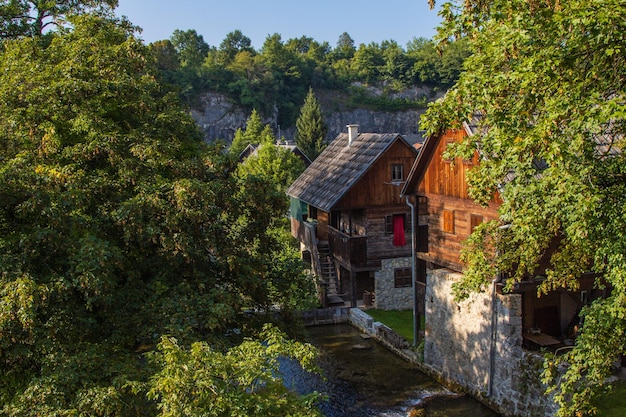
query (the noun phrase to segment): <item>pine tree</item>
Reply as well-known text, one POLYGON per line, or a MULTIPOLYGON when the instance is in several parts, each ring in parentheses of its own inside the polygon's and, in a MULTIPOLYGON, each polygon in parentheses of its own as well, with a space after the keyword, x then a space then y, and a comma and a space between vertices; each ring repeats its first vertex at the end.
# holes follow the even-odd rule
POLYGON ((260 115, 254 108, 246 122, 246 125, 244 129, 241 128, 236 130, 230 149, 231 154, 238 155, 250 144, 254 144, 255 145, 268 142, 273 143, 274 139, 273 133, 269 125, 263 125, 260 115))
POLYGON ((296 122, 296 130, 295 137, 296 145, 313 161, 322 151, 326 145, 324 141, 327 131, 327 127, 324 122, 320 106, 311 87, 306 97, 298 118, 296 122))

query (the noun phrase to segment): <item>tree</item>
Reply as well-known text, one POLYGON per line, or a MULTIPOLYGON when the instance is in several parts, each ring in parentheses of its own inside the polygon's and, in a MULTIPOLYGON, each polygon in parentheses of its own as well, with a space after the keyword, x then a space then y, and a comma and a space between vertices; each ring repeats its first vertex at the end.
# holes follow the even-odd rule
POLYGON ((304 171, 305 167, 301 159, 289 149, 283 148, 271 142, 267 141, 260 145, 256 154, 249 157, 240 165, 239 170, 243 176, 252 175, 260 176, 266 179, 268 187, 271 186, 279 193, 284 193, 289 185, 295 181, 300 174, 304 171))
POLYGON ((485 288, 497 271, 511 272, 506 284, 507 290, 524 276, 532 273, 548 247, 556 246, 546 278, 539 287, 540 295, 561 288, 576 290, 579 286, 578 276, 586 272, 598 273, 595 286, 609 289, 608 298, 595 300, 581 312, 584 323, 574 349, 561 358, 547 361, 545 376, 555 390, 560 416, 581 415, 595 411, 588 401, 601 389, 615 359, 625 353, 626 311, 626 289, 624 282, 626 239, 624 228, 626 200, 624 138, 626 131, 626 67, 624 63, 626 10, 622 1, 612 0, 597 2, 586 0, 562 2, 508 1, 493 0, 460 2, 443 6, 444 23, 439 36, 444 41, 455 35, 467 38, 473 55, 466 61, 465 71, 443 100, 429 108, 423 125, 431 135, 446 126, 458 126, 458 121, 479 119, 478 133, 451 150, 451 154, 466 157, 478 149, 483 157, 469 177, 472 195, 480 202, 485 202, 498 190, 503 200, 499 216, 511 226, 505 229, 492 225, 480 229, 491 232, 473 236, 473 245, 465 252, 468 269, 458 289, 460 295, 485 288), (569 366, 559 383, 554 365, 561 362, 569 366), (495 257, 481 249, 494 247, 499 255, 495 257))
POLYGON ((252 144, 257 145, 263 143, 274 143, 274 136, 269 125, 264 125, 258 112, 254 108, 246 122, 245 128, 241 128, 236 131, 233 141, 230 147, 230 151, 231 155, 238 157, 243 150, 249 145, 252 144))
POLYGON ((102 10, 110 11, 116 7, 119 1, 115 0, 69 0, 47 1, 25 0, 3 0, 0 4, 0 39, 7 38, 14 38, 24 36, 41 36, 50 25, 59 25, 66 16, 70 14, 83 13, 87 11, 102 10))
POLYGON ((256 52, 252 46, 251 40, 239 30, 235 30, 234 32, 229 32, 221 43, 218 50, 222 59, 223 66, 231 63, 237 54, 242 52, 246 52, 252 56, 254 56, 256 52))
MULTIPOLYGON (((272 195, 280 203, 276 204, 277 214, 273 218, 273 222, 266 227, 274 239, 272 243, 276 245, 270 256, 257 257, 268 261, 254 268, 258 271, 263 271, 263 279, 268 285, 269 289, 266 308, 271 309, 279 305, 281 315, 289 317, 292 311, 313 308, 317 305, 313 278, 307 274, 296 242, 291 235, 290 224, 286 214, 288 209, 289 201, 285 193, 288 186, 304 171, 305 167, 301 159, 290 150, 277 145, 270 141, 265 141, 259 147, 256 153, 245 159, 238 167, 237 173, 243 183, 249 184, 251 189, 253 184, 260 184, 264 191, 264 195, 272 195)), ((265 244, 260 250, 267 250, 269 245, 265 244)), ((260 199, 254 198, 257 205, 260 199)))
POLYGON ((295 137, 296 145, 313 161, 322 151, 325 147, 325 137, 327 133, 327 128, 324 122, 320 106, 311 87, 306 97, 298 118, 296 121, 296 130, 295 137))
POLYGON ((272 103, 277 112, 276 116, 278 124, 292 126, 297 116, 297 104, 305 95, 305 90, 303 80, 303 75, 305 68, 304 62, 299 55, 284 45, 279 34, 274 34, 267 37, 261 49, 260 59, 270 73, 272 82, 268 87, 273 87, 273 89, 266 89, 266 101, 272 103))
POLYGON ((351 60, 351 68, 354 74, 355 79, 361 80, 367 84, 374 85, 380 78, 380 70, 385 63, 383 55, 379 44, 373 42, 367 45, 361 44, 351 60))
POLYGON ((414 62, 412 72, 414 79, 420 82, 434 84, 439 81, 438 64, 440 57, 437 52, 435 43, 431 40, 423 38, 415 38, 407 44, 407 54, 411 57, 414 62))
POLYGON ((339 37, 337 42, 336 47, 333 51, 337 59, 351 59, 356 51, 354 41, 351 37, 347 32, 343 32, 339 37))
POLYGON ((170 335, 186 346, 201 339, 216 349, 241 342, 231 328, 252 329, 240 314, 244 308, 257 309, 267 305, 275 288, 263 280, 263 271, 256 268, 272 259, 279 243, 267 229, 284 211, 284 197, 262 192, 258 182, 243 183, 234 175, 236 162, 218 147, 206 147, 195 124, 175 94, 161 84, 146 46, 132 35, 135 29, 124 22, 92 15, 72 16, 69 28, 50 34, 49 44, 30 38, 6 41, 0 53, 0 295, 0 415, 16 416, 107 415, 129 416, 157 414, 156 403, 147 399, 151 376, 160 370, 142 360, 141 352, 152 349, 162 335, 170 335))
POLYGON ((160 40, 162 41, 157 41, 149 45, 149 48, 156 62, 156 65, 163 75, 165 81, 172 83, 175 82, 177 72, 180 68, 179 56, 173 44, 168 40, 160 40))
POLYGON ((320 395, 314 392, 305 396, 299 396, 285 387, 279 368, 279 359, 288 357, 298 360, 305 369, 312 371, 317 369, 314 364, 315 351, 311 346, 291 341, 273 327, 267 325, 261 335, 261 340, 248 340, 224 353, 216 351, 204 342, 194 343, 189 350, 181 347, 174 338, 163 338, 159 345, 159 350, 150 357, 162 370, 153 377, 150 397, 158 401, 160 411, 158 415, 163 417, 233 416, 245 417, 254 415, 263 416, 322 416, 314 406, 320 395))
POLYGON ((172 44, 179 54, 179 59, 181 67, 200 68, 210 49, 209 45, 204 41, 203 37, 194 30, 188 30, 184 31, 176 29, 173 33, 170 39, 172 44))
POLYGON ((184 31, 176 29, 172 35, 170 41, 177 53, 180 70, 179 69, 177 83, 181 88, 181 94, 189 100, 189 99, 200 91, 203 85, 203 81, 202 72, 203 64, 211 48, 195 30, 188 30, 184 31))

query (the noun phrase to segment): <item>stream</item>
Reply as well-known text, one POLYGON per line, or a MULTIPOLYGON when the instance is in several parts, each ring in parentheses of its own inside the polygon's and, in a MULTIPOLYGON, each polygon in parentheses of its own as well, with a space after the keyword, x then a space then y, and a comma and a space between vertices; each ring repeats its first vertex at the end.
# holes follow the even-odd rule
POLYGON ((400 358, 372 339, 363 339, 359 331, 348 324, 307 327, 308 341, 320 349, 319 365, 323 371, 325 378, 304 372, 297 363, 285 361, 281 366, 285 382, 289 387, 303 394, 318 391, 328 398, 318 406, 326 417, 406 417, 415 406, 423 406, 425 412, 419 416, 448 417, 495 417, 500 416, 470 396, 453 393, 436 382, 409 363, 400 358))

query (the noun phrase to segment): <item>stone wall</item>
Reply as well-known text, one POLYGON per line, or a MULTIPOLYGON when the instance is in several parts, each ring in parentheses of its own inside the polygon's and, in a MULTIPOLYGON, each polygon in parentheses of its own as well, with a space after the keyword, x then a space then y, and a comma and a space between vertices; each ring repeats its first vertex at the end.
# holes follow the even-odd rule
POLYGON ((381 261, 381 269, 375 273, 374 282, 375 300, 374 304, 376 308, 384 310, 401 310, 412 309, 413 305, 413 295, 411 287, 394 288, 394 268, 410 268, 412 265, 412 257, 386 259, 381 261))
POLYGON ((418 365, 419 367, 419 359, 415 350, 411 349, 409 342, 390 328, 382 323, 376 321, 365 312, 357 308, 351 308, 349 314, 349 323, 356 328, 368 335, 399 356, 418 365))
POLYGON ((428 270, 427 280, 425 318, 424 365, 438 373, 451 384, 457 384, 506 415, 515 416, 554 416, 556 407, 551 398, 544 395, 545 387, 541 385, 542 356, 522 349, 522 315, 521 294, 492 295, 491 291, 474 295, 462 302, 453 301, 452 284, 460 278, 460 274, 444 269, 428 270))
POLYGON ((329 308, 322 308, 313 310, 303 311, 302 315, 304 326, 330 325, 335 324, 346 323, 349 321, 350 309, 349 307, 333 307, 329 308))

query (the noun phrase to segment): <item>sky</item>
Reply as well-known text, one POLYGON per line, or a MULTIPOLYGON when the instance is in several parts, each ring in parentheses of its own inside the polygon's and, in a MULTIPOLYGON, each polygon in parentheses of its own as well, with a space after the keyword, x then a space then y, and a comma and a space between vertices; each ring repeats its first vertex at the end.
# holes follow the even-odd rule
POLYGON ((259 51, 268 35, 279 33, 283 41, 307 35, 320 43, 326 41, 334 48, 341 34, 347 32, 354 41, 356 46, 373 42, 380 43, 385 40, 393 40, 403 47, 415 37, 433 38, 439 19, 436 11, 430 9, 426 0, 262 0, 120 0, 115 13, 119 16, 125 16, 134 24, 144 29, 139 36, 147 43, 170 38, 174 30, 196 30, 210 46, 218 47, 228 33, 238 29, 252 41, 252 46, 259 51))

